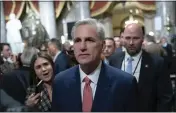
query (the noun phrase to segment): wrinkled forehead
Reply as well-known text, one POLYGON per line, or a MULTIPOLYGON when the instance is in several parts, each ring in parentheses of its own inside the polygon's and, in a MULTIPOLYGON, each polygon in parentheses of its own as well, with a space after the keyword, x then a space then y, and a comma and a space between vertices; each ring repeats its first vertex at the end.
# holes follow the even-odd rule
POLYGON ((138 29, 126 29, 124 32, 123 36, 126 37, 126 36, 130 36, 133 37, 131 36, 136 37, 141 37, 142 39, 143 35, 142 30, 138 29))
POLYGON ((4 45, 3 48, 3 50, 10 50, 10 47, 8 45, 4 45))
POLYGON ((89 37, 98 38, 97 35, 98 37, 97 31, 95 26, 86 24, 87 25, 82 25, 78 26, 75 30, 74 38, 81 37, 81 38, 85 38, 89 37))

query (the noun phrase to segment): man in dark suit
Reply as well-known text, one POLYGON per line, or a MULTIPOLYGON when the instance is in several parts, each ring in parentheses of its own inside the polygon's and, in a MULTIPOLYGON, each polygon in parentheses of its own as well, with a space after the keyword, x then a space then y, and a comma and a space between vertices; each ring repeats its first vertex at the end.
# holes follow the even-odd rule
POLYGON ((160 56, 165 57, 163 56, 167 56, 167 52, 160 46, 162 45, 157 44, 155 40, 154 36, 152 36, 148 34, 146 35, 145 35, 143 44, 143 48, 146 52, 160 56))
POLYGON ((115 42, 113 38, 105 38, 104 41, 104 46, 103 53, 104 57, 105 57, 103 61, 107 64, 109 64, 108 58, 115 52, 116 47, 115 46, 115 42))
MULTIPOLYGON (((162 36, 161 41, 162 46, 167 53, 167 56, 164 57, 167 65, 168 65, 168 68, 171 69, 171 67, 172 63, 173 63, 171 59, 172 59, 173 53, 172 49, 172 45, 168 43, 167 39, 164 37, 163 38, 162 36)), ((170 69, 170 71, 171 71, 171 70, 170 69)))
POLYGON ((72 65, 68 63, 70 63, 69 55, 68 57, 62 50, 61 52, 61 44, 59 40, 55 38, 51 39, 48 43, 48 50, 50 54, 53 58, 55 66, 54 73, 55 75, 62 71, 66 70, 66 69, 70 68, 70 65, 72 65))
POLYGON ((55 78, 53 85, 52 107, 52 111, 57 112, 111 112, 136 111, 137 86, 137 83, 135 78, 127 73, 123 72, 120 70, 107 65, 101 61, 101 55, 103 47, 103 40, 105 36, 103 26, 94 19, 90 19, 79 20, 75 25, 72 30, 72 36, 75 44, 73 44, 75 56, 80 65, 75 66, 69 69, 58 74, 55 78))
POLYGON ((142 28, 137 24, 129 24, 125 29, 123 35, 124 41, 124 45, 127 51, 116 54, 115 54, 111 57, 109 61, 110 65, 123 70, 131 74, 131 76, 135 76, 138 82, 138 111, 143 112, 153 112, 158 111, 163 112, 167 112, 171 110, 172 89, 171 83, 170 79, 168 75, 168 71, 165 67, 163 58, 159 56, 155 56, 148 53, 142 50, 143 37, 142 28))

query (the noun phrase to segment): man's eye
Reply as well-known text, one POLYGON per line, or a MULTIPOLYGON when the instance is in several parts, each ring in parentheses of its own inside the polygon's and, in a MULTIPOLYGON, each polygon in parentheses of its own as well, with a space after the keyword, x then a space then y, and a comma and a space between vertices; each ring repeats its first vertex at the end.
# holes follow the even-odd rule
POLYGON ((134 39, 139 39, 139 37, 134 37, 134 39))
POLYGON ((80 42, 80 39, 75 39, 74 42, 80 42))
POLYGON ((125 37, 125 39, 130 39, 130 37, 125 37))
POLYGON ((93 39, 89 38, 87 39, 86 40, 86 41, 93 42, 95 42, 93 39))

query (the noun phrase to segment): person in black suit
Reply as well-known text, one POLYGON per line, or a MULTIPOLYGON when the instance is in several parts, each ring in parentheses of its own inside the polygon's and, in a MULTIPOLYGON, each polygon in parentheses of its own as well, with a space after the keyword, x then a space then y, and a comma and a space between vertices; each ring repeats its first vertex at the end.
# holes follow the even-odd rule
MULTIPOLYGON (((1 89, 4 95, 1 95, 1 102, 5 101, 7 103, 9 102, 6 99, 6 97, 10 96, 12 98, 17 102, 21 104, 22 105, 24 105, 25 101, 27 86, 28 88, 32 80, 30 79, 32 79, 29 74, 30 65, 32 57, 36 54, 37 54, 37 50, 35 48, 31 47, 26 47, 28 48, 25 48, 21 56, 21 59, 23 66, 18 69, 16 69, 11 72, 4 75, 3 74, 1 85, 1 89)), ((10 103, 8 104, 12 104, 14 103, 10 103)), ((14 106, 13 104, 12 106, 14 106)))
POLYGON ((54 73, 55 75, 62 71, 66 70, 66 69, 70 68, 70 64, 69 63, 70 61, 69 56, 68 56, 62 51, 61 50, 61 46, 62 46, 59 40, 55 38, 51 39, 48 43, 48 50, 50 54, 53 58, 54 64, 55 65, 54 68, 54 73))
POLYGON ((168 43, 167 39, 164 37, 163 38, 162 36, 161 41, 162 46, 167 53, 167 56, 164 57, 166 64, 167 66, 168 64, 168 68, 170 71, 171 72, 170 68, 171 70, 172 60, 171 60, 173 55, 172 46, 172 45, 168 43))
POLYGON ((123 70, 131 74, 131 76, 135 76, 138 82, 138 111, 143 112, 153 112, 157 111, 164 112, 169 112, 171 109, 172 89, 171 83, 170 79, 168 75, 168 71, 165 67, 163 58, 159 56, 155 56, 148 53, 141 49, 142 48, 143 38, 142 28, 137 24, 128 24, 124 31, 123 35, 124 41, 124 45, 127 51, 116 54, 110 57, 109 64, 112 66, 123 70))
POLYGON ((107 64, 109 64, 108 58, 115 52, 116 47, 115 46, 115 42, 113 38, 105 38, 104 41, 104 46, 103 53, 104 57, 105 57, 103 61, 107 64))
POLYGON ((136 78, 120 70, 110 66, 101 61, 101 55, 103 47, 103 41, 105 36, 105 32, 103 28, 103 25, 98 22, 94 19, 90 19, 79 20, 75 25, 72 30, 72 35, 74 42, 73 46, 74 50, 75 56, 79 64, 58 74, 55 78, 53 85, 52 108, 52 112, 122 112, 127 111, 129 112, 136 111, 137 85, 136 78))

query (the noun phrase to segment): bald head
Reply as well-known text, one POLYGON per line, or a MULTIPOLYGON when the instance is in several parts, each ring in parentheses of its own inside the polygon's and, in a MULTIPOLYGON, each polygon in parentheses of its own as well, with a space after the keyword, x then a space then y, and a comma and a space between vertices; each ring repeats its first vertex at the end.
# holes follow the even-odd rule
POLYGON ((125 27, 124 33, 136 33, 142 37, 143 39, 143 32, 142 28, 139 24, 133 23, 128 25, 125 27))
POLYGON ((132 56, 136 55, 137 54, 141 51, 143 40, 143 32, 142 27, 137 24, 133 23, 134 24, 130 24, 126 26, 124 31, 123 36, 124 45, 128 53, 132 56))

